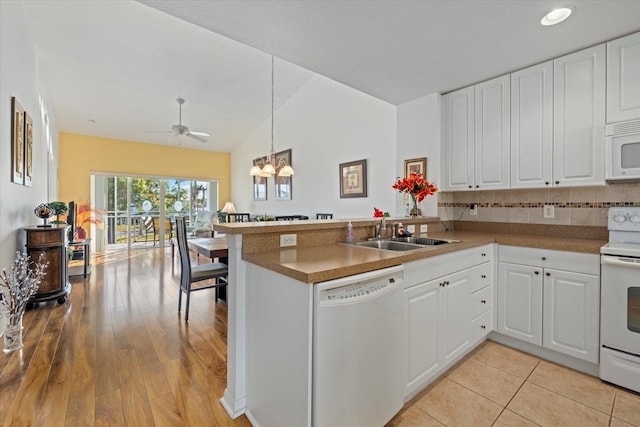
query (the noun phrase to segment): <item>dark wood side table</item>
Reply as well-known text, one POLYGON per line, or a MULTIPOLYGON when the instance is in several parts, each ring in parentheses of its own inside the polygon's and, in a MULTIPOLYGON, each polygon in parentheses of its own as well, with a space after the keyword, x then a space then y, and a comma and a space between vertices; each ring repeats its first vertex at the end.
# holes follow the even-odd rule
POLYGON ((83 261, 82 270, 80 270, 80 266, 75 266, 69 265, 68 268, 70 278, 77 277, 87 278, 90 273, 90 247, 91 239, 84 239, 82 240, 69 242, 68 247, 74 250, 70 262, 82 259, 83 261), (77 256, 78 253, 81 256, 77 256))
POLYGON ((45 275, 37 291, 28 302, 35 303, 56 299, 58 303, 63 304, 71 289, 68 279, 67 264, 68 260, 67 251, 67 225, 53 225, 50 227, 28 227, 24 228, 26 235, 26 251, 33 262, 39 261, 42 254, 42 262, 48 262, 48 266, 46 270, 45 275))

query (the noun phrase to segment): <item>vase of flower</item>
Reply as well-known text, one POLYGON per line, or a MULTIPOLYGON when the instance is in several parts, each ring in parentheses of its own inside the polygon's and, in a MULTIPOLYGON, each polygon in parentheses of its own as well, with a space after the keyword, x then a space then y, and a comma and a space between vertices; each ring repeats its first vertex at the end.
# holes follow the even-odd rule
POLYGON ((422 174, 412 173, 406 178, 398 178, 396 182, 392 187, 394 189, 399 191, 399 192, 408 194, 411 198, 411 205, 409 211, 409 215, 412 217, 422 216, 422 213, 418 205, 425 198, 437 192, 439 190, 436 186, 425 179, 422 174))
POLYGON ((5 326, 4 337, 4 352, 10 352, 22 348, 22 319, 30 298, 35 294, 45 274, 48 263, 43 263, 43 255, 41 255, 39 262, 31 262, 30 258, 26 253, 16 252, 16 256, 13 266, 8 270, 3 267, 0 279, 0 290, 2 297, 0 300, 0 305, 9 321, 5 326))
POLYGON ((5 325, 4 336, 4 344, 3 351, 6 353, 18 350, 23 347, 22 334, 22 323, 23 313, 19 313, 19 315, 15 316, 9 315, 9 322, 5 325))

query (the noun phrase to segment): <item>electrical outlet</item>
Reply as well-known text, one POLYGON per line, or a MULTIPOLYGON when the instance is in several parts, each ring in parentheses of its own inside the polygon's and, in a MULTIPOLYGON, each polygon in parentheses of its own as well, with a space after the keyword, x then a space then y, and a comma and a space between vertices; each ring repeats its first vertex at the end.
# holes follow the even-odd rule
POLYGON ((411 233, 415 233, 415 225, 412 224, 407 226, 407 231, 409 231, 411 233))
POLYGON ((543 212, 543 218, 553 219, 555 215, 554 209, 554 205, 544 205, 543 212))
POLYGON ((295 234, 282 234, 284 235, 280 235, 280 247, 296 246, 297 242, 297 235, 295 234))
POLYGON ((420 231, 421 233, 425 233, 428 232, 428 225, 426 224, 421 224, 420 227, 420 231))
POLYGON ((478 214, 478 210, 477 205, 472 203, 472 204, 469 205, 469 208, 470 216, 477 216, 478 214))

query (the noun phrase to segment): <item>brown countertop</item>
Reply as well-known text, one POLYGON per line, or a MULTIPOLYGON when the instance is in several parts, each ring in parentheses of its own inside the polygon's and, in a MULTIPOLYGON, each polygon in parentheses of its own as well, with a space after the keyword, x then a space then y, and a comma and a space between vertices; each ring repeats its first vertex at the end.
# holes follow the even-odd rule
POLYGON ((398 265, 416 260, 492 243, 507 245, 598 254, 601 246, 605 244, 606 240, 542 236, 506 233, 465 231, 429 233, 429 237, 462 240, 458 243, 424 248, 409 251, 395 252, 338 243, 304 247, 287 248, 242 254, 242 258, 247 261, 306 283, 315 283, 398 265))

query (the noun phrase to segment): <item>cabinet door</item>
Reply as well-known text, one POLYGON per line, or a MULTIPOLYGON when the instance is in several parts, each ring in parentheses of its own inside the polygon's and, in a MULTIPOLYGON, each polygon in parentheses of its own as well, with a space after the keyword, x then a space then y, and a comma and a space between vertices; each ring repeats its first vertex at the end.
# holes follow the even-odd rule
POLYGON ((560 186, 605 185, 604 154, 605 97, 605 45, 600 45, 554 60, 554 127, 553 184, 560 186))
POLYGON ((474 151, 475 163, 474 167, 475 175, 475 189, 500 189, 509 188, 510 178, 509 174, 510 156, 510 75, 505 75, 480 84, 475 86, 475 138, 474 151))
POLYGON ((444 166, 445 180, 445 190, 449 191, 462 190, 468 190, 473 188, 474 166, 474 87, 469 87, 444 95, 444 142, 445 162, 444 166))
POLYGON ((447 365, 459 356, 463 354, 470 344, 471 324, 471 283, 473 279, 470 275, 474 269, 469 269, 451 275, 444 278, 444 282, 441 287, 442 288, 440 301, 441 317, 443 324, 441 330, 442 363, 447 365))
POLYGON ((498 268, 498 332, 537 345, 542 346, 542 291, 543 285, 542 268, 500 262, 498 268))
POLYGON ((552 179, 553 121, 553 61, 544 63, 511 74, 511 188, 525 188, 550 186, 552 179))
POLYGON ((640 119, 640 32, 607 43, 607 123, 640 119))
POLYGON ((442 280, 436 280, 412 287, 404 291, 405 299, 405 355, 406 359, 405 368, 405 396, 416 390, 435 376, 440 367, 438 349, 438 331, 440 327, 440 318, 438 314, 438 294, 442 280))
POLYGON ((550 269, 545 269, 544 278, 544 332, 543 346, 562 353, 598 364, 599 348, 599 277, 597 276, 550 269))

